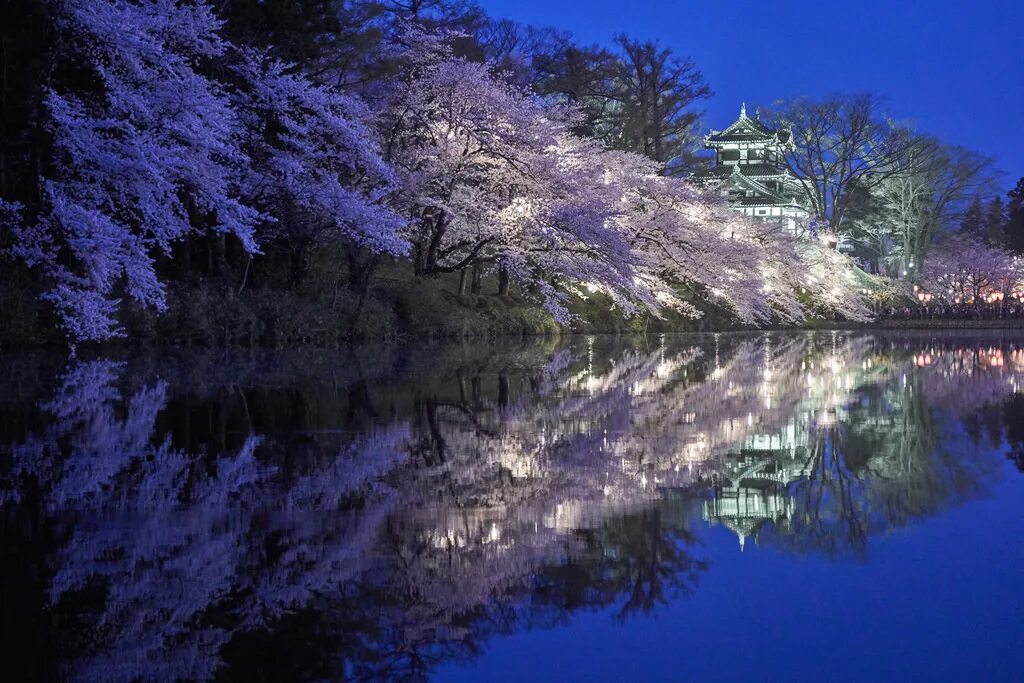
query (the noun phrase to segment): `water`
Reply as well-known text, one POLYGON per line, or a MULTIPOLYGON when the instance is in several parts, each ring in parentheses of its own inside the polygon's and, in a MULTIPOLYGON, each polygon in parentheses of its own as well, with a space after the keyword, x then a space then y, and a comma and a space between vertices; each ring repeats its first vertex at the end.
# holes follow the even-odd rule
POLYGON ((0 357, 0 623, 5 680, 372 680, 386 678, 445 680, 1019 680, 1024 678, 1024 514, 1024 337, 998 333, 970 336, 927 333, 886 336, 846 333, 674 336, 628 341, 599 337, 488 346, 451 345, 351 352, 158 352, 70 361, 46 353, 0 357))

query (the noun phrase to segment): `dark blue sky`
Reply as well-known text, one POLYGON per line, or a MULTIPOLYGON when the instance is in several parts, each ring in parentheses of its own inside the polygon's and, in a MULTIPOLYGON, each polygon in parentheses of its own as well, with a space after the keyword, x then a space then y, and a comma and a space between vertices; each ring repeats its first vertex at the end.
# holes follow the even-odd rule
POLYGON ((480 0, 491 14, 533 24, 554 26, 572 31, 582 42, 607 44, 617 31, 655 40, 694 60, 716 93, 705 105, 707 127, 723 128, 734 120, 744 99, 750 109, 780 98, 821 95, 837 91, 874 91, 884 96, 888 114, 952 143, 970 147, 997 159, 1004 191, 1024 174, 1024 1, 988 0, 786 0, 747 2, 724 0, 589 0, 581 3, 562 0, 480 0))

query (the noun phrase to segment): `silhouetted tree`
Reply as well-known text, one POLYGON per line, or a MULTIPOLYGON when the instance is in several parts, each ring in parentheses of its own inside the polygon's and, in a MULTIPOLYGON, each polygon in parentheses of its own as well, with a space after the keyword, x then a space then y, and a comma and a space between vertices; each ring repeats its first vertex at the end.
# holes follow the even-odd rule
POLYGON ((1013 189, 1009 191, 1006 209, 1006 221, 1004 227, 1007 247, 1018 253, 1024 253, 1024 178, 1021 178, 1013 189))
POLYGON ((838 232, 846 230, 846 218, 853 202, 852 188, 871 189, 905 169, 910 154, 918 146, 918 140, 896 126, 880 113, 880 100, 870 93, 834 94, 816 101, 805 98, 781 103, 765 115, 778 128, 791 131, 793 147, 787 157, 790 170, 800 179, 810 198, 812 215, 838 232))
POLYGON ((691 59, 679 57, 654 42, 637 40, 620 34, 615 40, 620 51, 615 96, 616 108, 607 137, 613 147, 642 154, 660 163, 668 174, 678 174, 690 171, 698 138, 696 126, 701 114, 692 107, 701 100, 710 97, 712 91, 691 59))
POLYGON ((976 196, 966 210, 960 222, 959 227, 960 232, 973 237, 980 237, 983 233, 985 225, 985 210, 981 198, 976 196))

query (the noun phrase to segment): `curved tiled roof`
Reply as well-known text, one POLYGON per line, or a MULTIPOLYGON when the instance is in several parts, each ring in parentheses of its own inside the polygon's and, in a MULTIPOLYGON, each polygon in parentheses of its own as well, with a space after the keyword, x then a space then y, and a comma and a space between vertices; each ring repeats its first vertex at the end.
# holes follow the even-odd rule
POLYGON ((705 137, 705 141, 710 143, 719 142, 742 142, 765 141, 776 139, 783 144, 788 143, 790 136, 789 131, 784 129, 774 130, 769 128, 756 118, 751 118, 746 115, 746 108, 744 104, 737 120, 723 131, 713 131, 705 137))
MULTIPOLYGON (((724 164, 693 174, 692 178, 697 182, 720 187, 728 193, 730 203, 739 207, 783 207, 795 209, 804 209, 799 197, 799 188, 793 188, 798 182, 784 164, 766 163, 762 157, 748 161, 744 159, 738 163, 724 164)), ((772 130, 755 118, 747 117, 745 104, 741 109, 739 118, 724 131, 712 131, 705 139, 707 148, 718 147, 717 143, 740 142, 762 142, 771 147, 788 147, 791 135, 788 129, 772 130)))
POLYGON ((766 141, 774 138, 774 134, 752 133, 746 133, 734 132, 732 133, 721 133, 708 135, 706 140, 710 142, 739 142, 766 141))
POLYGON ((750 197, 742 196, 730 201, 743 206, 800 206, 798 202, 790 198, 773 195, 762 195, 750 197))
POLYGON ((745 176, 752 177, 772 177, 786 175, 786 170, 770 164, 740 164, 734 165, 717 166, 711 169, 694 174, 695 179, 723 179, 729 177, 734 172, 733 168, 738 168, 740 173, 745 176))

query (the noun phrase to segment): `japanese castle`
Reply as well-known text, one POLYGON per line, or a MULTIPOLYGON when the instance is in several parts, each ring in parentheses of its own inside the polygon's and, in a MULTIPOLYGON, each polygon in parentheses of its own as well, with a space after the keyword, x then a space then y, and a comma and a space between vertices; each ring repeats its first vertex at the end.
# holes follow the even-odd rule
POLYGON ((719 188, 736 210, 752 217, 782 222, 796 232, 809 214, 806 208, 807 194, 799 180, 789 171, 784 158, 786 151, 792 147, 790 130, 771 130, 760 122, 757 117, 747 117, 745 102, 741 107, 739 118, 723 131, 712 130, 704 139, 705 148, 716 150, 715 168, 694 174, 693 179, 706 186, 719 188))

